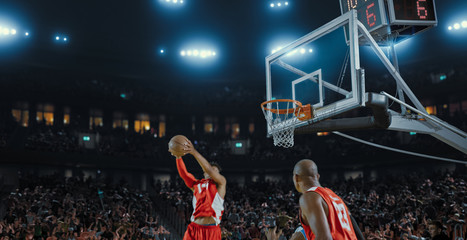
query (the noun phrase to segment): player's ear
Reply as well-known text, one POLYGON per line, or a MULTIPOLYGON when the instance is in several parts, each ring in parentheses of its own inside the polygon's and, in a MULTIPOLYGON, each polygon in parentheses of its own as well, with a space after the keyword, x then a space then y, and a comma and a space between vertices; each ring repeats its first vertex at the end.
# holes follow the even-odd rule
POLYGON ((320 174, 318 172, 317 177, 318 181, 320 178, 320 174))
POLYGON ((293 177, 294 182, 298 182, 299 179, 299 175, 295 173, 294 172, 293 177))

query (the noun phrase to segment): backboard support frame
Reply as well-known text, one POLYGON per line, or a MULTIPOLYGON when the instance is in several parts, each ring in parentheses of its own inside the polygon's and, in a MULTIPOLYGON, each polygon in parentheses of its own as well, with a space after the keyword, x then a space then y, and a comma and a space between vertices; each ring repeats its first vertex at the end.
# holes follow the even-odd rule
MULTIPOLYGON (((389 72, 396 82, 399 90, 409 98, 414 105, 416 111, 421 115, 409 116, 404 112, 402 114, 391 110, 387 110, 391 117, 391 123, 387 129, 398 131, 406 131, 428 134, 440 140, 462 152, 467 155, 467 133, 464 132, 434 117, 430 117, 422 121, 421 116, 429 116, 424 107, 409 87, 401 76, 398 70, 391 62, 371 35, 362 23, 357 20, 357 10, 351 10, 314 31, 291 43, 277 52, 266 57, 266 97, 268 101, 272 99, 271 64, 276 64, 302 77, 294 81, 308 79, 330 90, 337 92, 346 96, 344 99, 328 105, 314 110, 314 118, 296 123, 296 129, 330 118, 339 114, 365 105, 365 82, 364 71, 360 67, 359 44, 359 36, 363 36, 367 42, 389 72), (313 73, 307 73, 278 59, 297 48, 320 38, 348 23, 349 31, 349 35, 351 86, 352 90, 350 92, 332 84, 321 80, 314 77, 313 73)), ((403 99, 399 103, 401 108, 410 107, 403 99)), ((271 136, 271 130, 268 126, 268 136, 271 136)))

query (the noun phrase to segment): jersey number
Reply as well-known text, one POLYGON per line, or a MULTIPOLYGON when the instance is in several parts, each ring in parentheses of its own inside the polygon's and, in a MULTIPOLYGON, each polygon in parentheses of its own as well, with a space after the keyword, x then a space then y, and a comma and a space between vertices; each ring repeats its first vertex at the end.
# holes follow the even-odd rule
POLYGON ((198 186, 199 193, 203 192, 202 191, 202 188, 204 188, 208 189, 209 183, 202 183, 204 184, 200 184, 196 185, 198 186))
POLYGON ((340 223, 343 228, 349 231, 351 231, 351 230, 348 218, 347 219, 347 214, 346 209, 343 203, 341 203, 339 204, 333 201, 332 202, 335 210, 336 210, 338 214, 338 218, 340 223))

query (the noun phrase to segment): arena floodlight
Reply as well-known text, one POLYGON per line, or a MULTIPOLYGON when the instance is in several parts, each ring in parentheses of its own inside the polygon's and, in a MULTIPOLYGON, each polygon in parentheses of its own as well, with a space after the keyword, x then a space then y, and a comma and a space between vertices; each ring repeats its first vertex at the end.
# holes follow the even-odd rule
POLYGON ((161 49, 160 52, 162 55, 164 53, 164 49, 161 49))
POLYGON ((270 5, 271 8, 274 8, 275 6, 274 2, 273 4, 272 2, 270 5))
POLYGON ((182 50, 180 51, 180 55, 183 57, 187 56, 188 57, 196 58, 200 58, 204 59, 212 57, 216 55, 216 52, 211 49, 191 49, 187 50, 182 50))
POLYGON ((66 42, 68 40, 67 37, 64 37, 63 40, 64 41, 66 42))
POLYGON ((3 32, 2 30, 3 34, 4 35, 9 35, 10 34, 10 30, 7 28, 3 28, 3 32))
POLYGON ((307 51, 303 48, 301 48, 300 51, 301 54, 305 54, 306 52, 307 51))
POLYGON ((455 23, 453 26, 455 30, 461 29, 460 28, 460 24, 459 23, 455 23))
POLYGON ((11 29, 10 33, 13 35, 16 35, 17 32, 16 29, 11 29))
POLYGON ((25 32, 25 36, 29 36, 29 32, 25 32))
POLYGON ((276 4, 278 5, 276 6, 281 7, 281 3, 280 2, 276 4))
POLYGON ((288 2, 285 2, 285 5, 288 6, 288 2))
POLYGON ((453 29, 451 25, 450 27, 449 25, 448 30, 452 31, 452 29, 453 29))
POLYGON ((61 37, 57 36, 55 38, 57 41, 61 39, 59 38, 61 37))
POLYGON ((462 28, 467 28, 467 21, 465 20, 464 21, 463 20, 461 24, 462 28))

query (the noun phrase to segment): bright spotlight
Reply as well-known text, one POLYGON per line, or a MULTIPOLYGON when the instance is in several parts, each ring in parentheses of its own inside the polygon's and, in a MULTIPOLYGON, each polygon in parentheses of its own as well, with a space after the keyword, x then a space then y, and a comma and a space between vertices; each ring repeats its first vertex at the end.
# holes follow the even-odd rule
POLYGON ((59 38, 61 37, 57 36, 55 38, 57 41, 61 39, 59 38))
POLYGON ((66 36, 63 40, 64 41, 66 42, 67 40, 66 36))
POLYGON ((3 28, 3 34, 5 35, 9 35, 10 33, 9 29, 7 28, 3 28))
POLYGON ((303 48, 301 48, 300 51, 301 54, 305 54, 306 50, 303 48))
POLYGON ((29 36, 29 32, 25 32, 25 36, 29 36))
POLYGON ((193 49, 189 50, 182 50, 180 53, 181 56, 186 56, 196 58, 196 57, 204 59, 207 58, 211 57, 216 55, 216 54, 213 50, 205 49, 193 49))
POLYGON ((278 3, 277 6, 280 7, 281 7, 281 3, 278 3))
POLYGON ((276 7, 275 6, 274 3, 271 3, 270 6, 272 8, 276 7))
POLYGON ((309 51, 309 53, 312 53, 313 51, 314 50, 310 48, 309 51))
POLYGON ((177 0, 173 0, 173 3, 177 3, 177 0))
POLYGON ((448 29, 449 30, 451 31, 453 29, 452 26, 449 26, 448 29))
POLYGON ((183 0, 180 0, 180 3, 183 4, 183 0))
POLYGON ((17 32, 16 29, 11 29, 11 31, 10 31, 12 35, 16 35, 17 32))
POLYGON ((454 29, 458 30, 459 28, 460 30, 460 24, 459 23, 455 23, 454 25, 454 29))
POLYGON ((465 21, 461 21, 463 22, 461 24, 463 28, 467 28, 467 21, 463 20, 465 21))
POLYGON ((285 5, 288 6, 288 2, 285 2, 285 5))
POLYGON ((162 55, 164 53, 164 49, 161 49, 160 52, 162 55))

